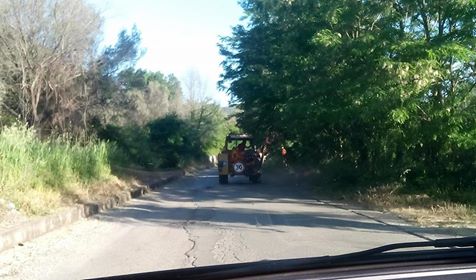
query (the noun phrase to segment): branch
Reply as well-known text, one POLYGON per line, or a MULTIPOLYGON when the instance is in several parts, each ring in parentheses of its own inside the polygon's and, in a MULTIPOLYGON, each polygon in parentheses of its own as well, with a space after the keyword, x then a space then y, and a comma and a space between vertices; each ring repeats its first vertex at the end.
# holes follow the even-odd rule
POLYGON ((2 102, 3 103, 1 103, 6 110, 12 115, 16 117, 18 117, 20 114, 19 113, 15 111, 7 105, 6 104, 2 102))
POLYGON ((415 106, 422 112, 424 116, 423 120, 428 121, 432 120, 431 119, 425 111, 418 105, 415 106))

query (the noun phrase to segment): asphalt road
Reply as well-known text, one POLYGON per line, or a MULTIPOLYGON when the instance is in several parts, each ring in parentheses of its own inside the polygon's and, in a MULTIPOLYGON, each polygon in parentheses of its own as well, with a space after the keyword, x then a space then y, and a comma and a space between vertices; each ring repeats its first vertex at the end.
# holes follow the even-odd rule
POLYGON ((158 191, 131 201, 127 206, 116 209, 47 234, 37 239, 0 254, 0 277, 8 279, 73 279, 196 266, 275 259, 341 254, 395 242, 414 241, 439 237, 433 230, 411 226, 389 214, 363 210, 340 204, 321 200, 315 195, 310 187, 298 186, 281 176, 264 176, 262 185, 251 185, 246 178, 233 178, 227 186, 218 185, 215 170, 207 170, 193 176, 188 176, 164 186, 158 191))

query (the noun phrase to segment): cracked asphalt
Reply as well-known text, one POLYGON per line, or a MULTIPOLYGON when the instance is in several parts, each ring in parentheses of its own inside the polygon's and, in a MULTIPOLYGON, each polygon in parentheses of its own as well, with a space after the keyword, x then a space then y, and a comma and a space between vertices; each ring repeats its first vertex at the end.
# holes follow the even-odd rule
POLYGON ((112 210, 52 232, 12 249, 0 253, 0 279, 76 279, 168 269, 272 259, 307 257, 347 253, 395 242, 416 241, 450 236, 431 229, 415 227, 388 213, 365 210, 330 201, 321 200, 315 196, 311 187, 298 186, 283 177, 264 175, 262 184, 253 185, 245 178, 232 178, 229 185, 219 185, 215 170, 205 170, 195 175, 182 178, 140 198, 131 200, 126 206, 112 210))

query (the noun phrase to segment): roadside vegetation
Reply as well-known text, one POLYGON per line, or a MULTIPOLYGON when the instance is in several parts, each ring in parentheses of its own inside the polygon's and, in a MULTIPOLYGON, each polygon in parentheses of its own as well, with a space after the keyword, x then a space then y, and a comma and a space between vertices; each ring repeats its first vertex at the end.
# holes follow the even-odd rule
POLYGON ((62 136, 52 137, 42 140, 37 137, 35 130, 24 125, 14 125, 3 129, 0 135, 0 182, 2 198, 12 202, 19 208, 29 214, 41 214, 48 213, 51 208, 57 208, 63 204, 62 194, 75 194, 77 187, 79 192, 86 191, 93 183, 111 181, 112 177, 108 160, 108 149, 106 143, 93 141, 81 144, 77 141, 73 141, 62 136))
POLYGON ((221 38, 221 52, 225 56, 222 83, 228 85, 233 101, 241 111, 237 121, 244 129, 258 135, 274 135, 276 145, 287 146, 289 165, 307 166, 310 170, 319 171, 327 191, 336 192, 343 187, 347 193, 360 194, 371 204, 384 207, 419 207, 430 209, 436 205, 449 209, 469 209, 471 213, 476 205, 476 99, 475 58, 476 6, 474 1, 283 1, 248 0, 241 3, 246 15, 245 24, 235 26, 232 36, 221 38), (404 197, 428 197, 429 203, 423 200, 407 201, 404 197), (399 186, 391 190, 387 186, 399 186))
MULTIPOLYGON (((417 192, 409 192, 405 190, 405 186, 399 183, 378 184, 374 186, 364 185, 357 186, 348 184, 342 185, 335 185, 329 184, 322 180, 322 175, 314 175, 312 182, 316 187, 316 194, 323 199, 329 199, 337 201, 342 201, 372 209, 389 212, 393 213, 400 217, 413 222, 422 226, 430 226, 463 227, 476 228, 476 213, 474 200, 464 203, 448 198, 447 194, 441 195, 429 194, 423 191, 417 192)), ((474 192, 469 191, 464 194, 474 197, 474 192)))
POLYGON ((206 97, 206 83, 197 71, 192 70, 181 82, 173 75, 139 69, 134 65, 145 52, 141 47, 141 33, 135 26, 120 32, 114 45, 101 47, 103 17, 97 10, 86 0, 41 0, 7 1, 0 0, 0 220, 8 209, 31 215, 48 214, 59 207, 96 199, 127 189, 133 182, 118 178, 110 172, 115 166, 152 169, 184 167, 194 161, 200 161, 217 152, 223 138, 235 125, 219 106, 206 97))

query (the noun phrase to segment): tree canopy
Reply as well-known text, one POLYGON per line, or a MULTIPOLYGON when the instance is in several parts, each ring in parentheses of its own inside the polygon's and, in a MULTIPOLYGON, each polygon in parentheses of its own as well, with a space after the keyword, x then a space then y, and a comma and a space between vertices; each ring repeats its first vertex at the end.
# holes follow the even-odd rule
POLYGON ((244 23, 234 27, 232 36, 221 38, 220 49, 224 58, 221 86, 229 85, 228 90, 233 102, 242 110, 238 117, 239 125, 256 134, 276 133, 282 143, 290 147, 291 154, 296 159, 323 167, 336 164, 351 182, 367 178, 402 181, 416 186, 431 185, 458 187, 468 187, 476 185, 476 93, 475 89, 476 27, 476 0, 424 1, 389 0, 373 1, 339 0, 335 1, 306 0, 290 1, 246 0, 241 2, 246 15, 244 23))

